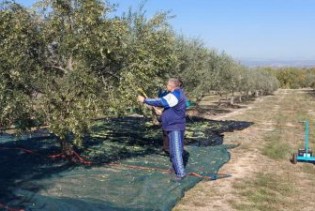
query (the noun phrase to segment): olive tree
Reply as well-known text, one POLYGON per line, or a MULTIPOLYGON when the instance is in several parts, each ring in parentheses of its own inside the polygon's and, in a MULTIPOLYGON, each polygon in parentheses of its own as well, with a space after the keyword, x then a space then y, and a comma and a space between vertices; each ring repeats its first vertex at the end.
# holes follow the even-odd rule
POLYGON ((214 84, 213 78, 215 74, 215 70, 214 65, 218 58, 218 54, 214 50, 210 50, 205 47, 204 43, 197 39, 188 40, 179 35, 175 47, 177 58, 177 63, 174 69, 176 74, 183 80, 185 89, 189 96, 197 101, 201 100, 204 95, 209 93, 209 91, 213 88, 214 84))
POLYGON ((34 17, 24 8, 13 2, 8 1, 1 4, 0 13, 0 99, 0 127, 5 128, 13 126, 19 131, 28 129, 31 127, 37 125, 35 121, 39 119, 40 113, 35 106, 34 98, 40 93, 38 85, 38 77, 41 71, 40 68, 42 60, 42 52, 40 36, 34 17))
POLYGON ((121 113, 128 108, 134 108, 138 107, 135 101, 137 94, 146 95, 152 97, 157 96, 158 88, 165 83, 165 79, 169 76, 172 71, 171 69, 176 61, 176 57, 173 48, 175 40, 171 28, 168 24, 168 13, 157 13, 151 19, 146 18, 144 8, 140 7, 137 11, 129 10, 128 13, 124 14, 121 19, 127 25, 127 30, 123 37, 124 49, 121 55, 122 59, 119 77, 118 89, 114 98, 112 98, 112 102, 115 104, 115 108, 120 110, 121 113))
POLYGON ((63 151, 67 154, 72 154, 72 145, 81 146, 83 138, 90 126, 94 118, 106 111, 110 110, 109 98, 112 91, 109 83, 110 79, 114 73, 108 71, 110 64, 111 51, 119 46, 119 25, 106 19, 106 15, 112 8, 101 1, 95 0, 88 1, 78 0, 61 1, 55 0, 44 0, 37 4, 41 13, 39 20, 39 28, 41 32, 41 38, 44 43, 44 62, 42 66, 41 90, 42 94, 37 99, 38 107, 43 114, 46 123, 49 130, 56 135, 61 145, 63 151))

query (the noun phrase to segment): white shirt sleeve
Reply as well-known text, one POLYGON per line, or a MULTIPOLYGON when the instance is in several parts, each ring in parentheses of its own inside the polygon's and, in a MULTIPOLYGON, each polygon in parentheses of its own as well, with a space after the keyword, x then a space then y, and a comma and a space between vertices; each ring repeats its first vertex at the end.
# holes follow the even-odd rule
POLYGON ((169 107, 173 107, 177 105, 178 104, 178 100, 176 96, 174 94, 170 93, 163 97, 164 101, 165 99, 166 101, 169 106, 169 107))

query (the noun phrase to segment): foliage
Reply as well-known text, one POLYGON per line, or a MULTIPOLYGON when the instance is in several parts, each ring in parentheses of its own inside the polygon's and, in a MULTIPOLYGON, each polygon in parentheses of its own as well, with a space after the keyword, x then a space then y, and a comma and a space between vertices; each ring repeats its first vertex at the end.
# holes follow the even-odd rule
POLYGON ((158 89, 168 77, 180 77, 183 81, 188 95, 199 100, 205 95, 214 90, 222 94, 241 92, 247 93, 260 90, 262 94, 269 94, 277 88, 275 76, 270 73, 250 70, 234 61, 231 57, 224 53, 219 53, 212 49, 207 48, 202 41, 195 39, 187 39, 174 33, 169 23, 170 13, 166 12, 158 12, 151 18, 147 18, 145 14, 144 5, 140 5, 139 9, 135 11, 131 9, 120 17, 110 17, 111 12, 115 10, 114 6, 105 1, 95 0, 86 1, 82 0, 41 0, 36 3, 34 10, 28 10, 10 0, 5 2, 0 6, 0 98, 1 102, 0 111, 0 121, 1 127, 9 127, 15 125, 16 129, 25 130, 35 126, 44 125, 57 136, 62 146, 70 148, 74 145, 81 146, 84 135, 88 132, 92 121, 97 117, 108 117, 125 115, 131 109, 146 113, 135 100, 137 95, 145 93, 149 96, 156 97, 158 89))
POLYGON ((282 88, 292 88, 292 89, 309 87, 314 88, 315 82, 315 69, 313 68, 294 68, 286 67, 288 68, 273 69, 272 71, 279 81, 282 88))
POLYGON ((202 98, 204 94, 209 93, 213 86, 212 83, 216 80, 213 80, 214 70, 211 66, 215 63, 217 56, 215 52, 205 48, 203 43, 198 40, 187 40, 182 37, 178 37, 176 45, 176 54, 178 58, 178 62, 175 68, 175 72, 183 81, 186 91, 193 97, 197 99, 202 98))
POLYGON ((17 129, 26 129, 26 127, 31 126, 31 120, 35 120, 38 115, 34 106, 33 98, 37 91, 37 77, 41 61, 41 50, 39 47, 41 41, 40 41, 36 23, 34 21, 33 16, 20 6, 16 4, 2 4, 0 12, 0 82, 1 80, 0 89, 0 126, 6 128, 16 123, 17 129))
POLYGON ((216 91, 221 95, 234 94, 235 92, 239 92, 243 95, 247 95, 251 92, 261 91, 261 94, 270 94, 278 88, 278 82, 275 76, 270 73, 260 70, 253 70, 239 64, 224 52, 219 53, 214 50, 210 50, 204 46, 202 42, 198 40, 186 40, 182 37, 178 37, 175 47, 178 60, 177 65, 174 69, 175 74, 182 78, 184 82, 186 92, 188 92, 189 96, 199 101, 204 96, 211 91, 216 91))
POLYGON ((145 93, 149 96, 156 97, 158 88, 164 83, 168 74, 170 74, 170 69, 176 61, 173 48, 174 38, 170 28, 167 23, 168 13, 158 13, 150 19, 145 18, 145 12, 141 6, 138 11, 134 12, 130 9, 128 13, 124 15, 121 19, 126 24, 128 28, 124 37, 124 42, 126 46, 122 56, 123 59, 120 72, 120 78, 117 97, 114 99, 116 109, 118 108, 124 110, 128 107, 138 107, 135 104, 135 97, 139 94, 145 93))
POLYGON ((110 50, 105 48, 109 45, 107 39, 107 31, 103 31, 106 27, 107 23, 103 18, 108 9, 103 4, 98 1, 62 1, 42 1, 43 11, 40 24, 45 50, 45 63, 42 69, 45 73, 41 82, 42 96, 38 99, 38 107, 43 111, 48 128, 63 142, 73 140, 78 147, 82 144, 82 136, 86 133, 93 118, 95 118, 99 112, 101 103, 108 98, 103 92, 101 77, 96 77, 103 68, 105 68, 105 64, 101 62, 102 58, 106 61, 107 55, 103 53, 110 50))

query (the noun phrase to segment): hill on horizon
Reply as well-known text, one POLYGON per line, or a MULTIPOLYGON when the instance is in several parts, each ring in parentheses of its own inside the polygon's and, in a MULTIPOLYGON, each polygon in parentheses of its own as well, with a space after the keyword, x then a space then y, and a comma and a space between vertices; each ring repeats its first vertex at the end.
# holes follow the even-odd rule
POLYGON ((265 66, 272 67, 315 67, 315 59, 313 60, 293 60, 295 59, 289 60, 285 60, 267 59, 239 59, 239 63, 246 66, 251 67, 267 67, 265 66))

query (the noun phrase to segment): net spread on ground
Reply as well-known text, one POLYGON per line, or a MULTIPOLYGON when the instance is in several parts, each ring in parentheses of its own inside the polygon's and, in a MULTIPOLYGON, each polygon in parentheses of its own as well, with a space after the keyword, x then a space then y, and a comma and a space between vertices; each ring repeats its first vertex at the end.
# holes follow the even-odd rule
POLYGON ((22 136, 18 138, 8 134, 0 135, 0 203, 4 206, 22 208, 26 210, 170 210, 183 196, 186 191, 205 178, 216 179, 217 172, 223 164, 229 161, 229 155, 228 148, 232 147, 223 144, 223 132, 246 128, 252 124, 247 122, 231 121, 213 121, 197 118, 187 120, 187 129, 185 139, 185 148, 184 159, 188 176, 180 182, 173 180, 174 175, 169 173, 170 163, 169 157, 162 150, 162 132, 160 127, 151 125, 149 120, 144 118, 129 117, 127 118, 97 120, 94 125, 91 134, 85 137, 85 148, 78 150, 81 156, 93 163, 89 166, 74 164, 66 160, 53 160, 47 156, 58 152, 59 148, 54 136, 48 133, 32 134, 32 136, 22 136))

